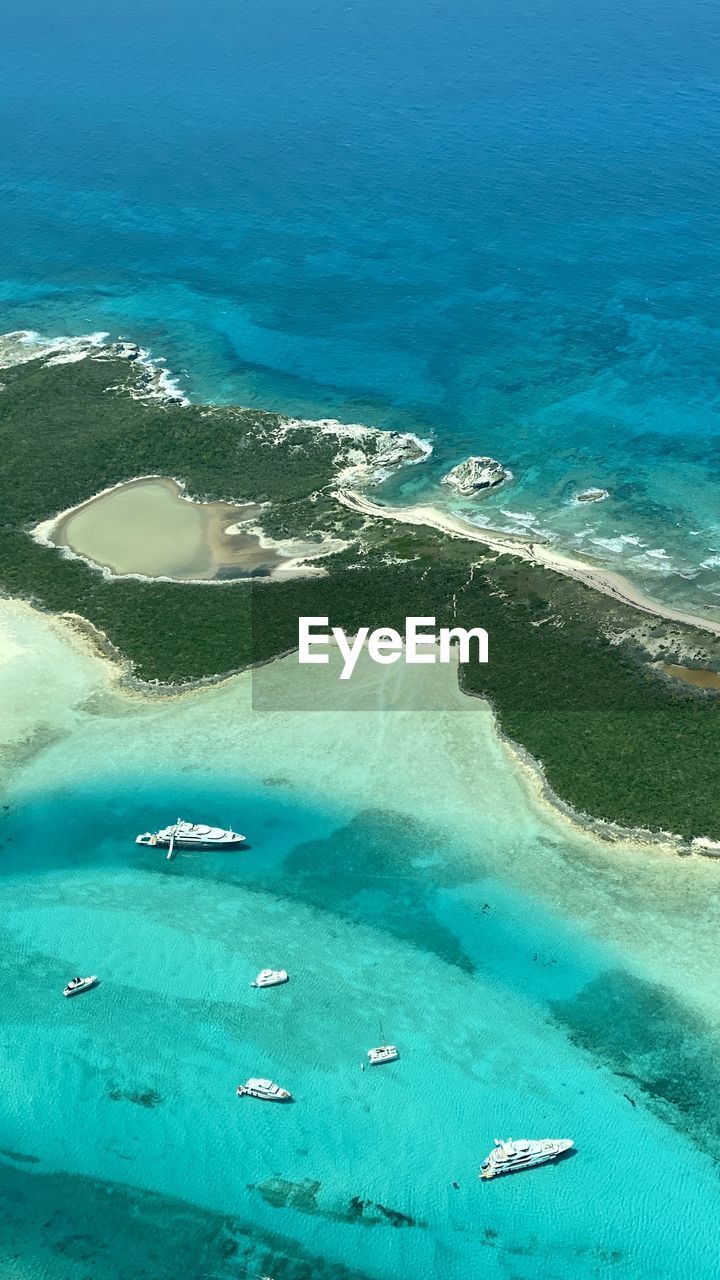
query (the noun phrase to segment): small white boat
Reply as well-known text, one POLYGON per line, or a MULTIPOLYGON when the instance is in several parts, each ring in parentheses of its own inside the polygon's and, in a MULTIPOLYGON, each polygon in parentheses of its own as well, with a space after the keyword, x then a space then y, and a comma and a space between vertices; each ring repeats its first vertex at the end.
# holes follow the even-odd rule
POLYGON ((194 824, 178 818, 177 823, 155 832, 145 832, 136 837, 136 844, 167 849, 167 859, 171 858, 175 849, 221 849, 236 848, 246 842, 246 836, 227 829, 201 824, 194 824))
POLYGON ((392 1062, 398 1060, 400 1055, 396 1046, 392 1045, 385 1045, 372 1048, 367 1052, 367 1057, 371 1065, 377 1065, 392 1062))
POLYGON ((278 970, 268 969, 262 969, 256 978, 250 985, 257 988, 268 987, 282 984, 288 982, 289 978, 288 972, 283 969, 278 970))
POLYGON ((495 1147, 482 1164, 479 1176, 483 1180, 537 1166, 550 1162, 574 1146, 573 1140, 567 1139, 515 1140, 509 1139, 504 1141, 495 1138, 495 1147))
POLYGON ((251 1096, 265 1100, 286 1102, 292 1100, 292 1096, 289 1091, 281 1088, 275 1083, 268 1079, 258 1078, 249 1078, 244 1085, 237 1086, 237 1096, 251 1096))
POLYGON ((62 992, 65 997, 69 997, 90 989, 96 985, 99 980, 98 976, 94 975, 92 976, 82 977, 78 976, 70 980, 62 992))

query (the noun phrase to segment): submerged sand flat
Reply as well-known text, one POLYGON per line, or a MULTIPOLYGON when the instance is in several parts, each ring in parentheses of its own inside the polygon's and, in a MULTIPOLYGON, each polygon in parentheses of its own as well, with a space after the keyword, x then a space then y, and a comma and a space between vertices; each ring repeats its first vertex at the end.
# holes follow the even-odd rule
MULTIPOLYGON (((684 1007, 700 1010, 720 1027, 720 998, 716 976, 720 863, 714 858, 673 856, 660 846, 604 842, 577 830, 538 798, 534 782, 498 738, 489 704, 461 694, 454 666, 380 667, 361 658, 356 679, 343 685, 332 668, 299 667, 295 654, 253 671, 169 698, 123 690, 115 685, 113 668, 64 622, 39 614, 21 601, 0 601, 0 693, 5 711, 0 742, 0 788, 5 802, 73 786, 93 788, 130 770, 143 778, 186 775, 201 787, 206 779, 276 787, 278 792, 312 797, 313 801, 395 813, 409 823, 423 822, 462 842, 490 879, 512 884, 597 939, 615 947, 626 968, 671 990, 684 1007), (327 674, 320 688, 318 670, 327 674)), ((427 850, 429 857, 449 856, 444 848, 427 850)))
POLYGON ((57 519, 47 533, 48 540, 118 575, 137 575, 187 580, 228 578, 256 573, 269 573, 284 561, 274 549, 262 547, 258 536, 237 527, 256 518, 260 509, 253 504, 233 505, 220 502, 205 503, 188 501, 176 481, 161 476, 134 480, 101 494, 57 519))
MULTIPOLYGON (((364 666, 348 688, 328 668, 323 686, 291 657, 216 685, 165 698, 128 693, 112 684, 112 672, 60 622, 14 602, 0 602, 0 743, 1 935, 8 979, 0 1058, 9 1083, 3 1114, 7 1216, 27 1215, 33 1250, 55 1246, 42 1275, 59 1279, 83 1249, 79 1274, 114 1280, 163 1273, 141 1241, 127 1265, 105 1267, 108 1213, 120 1214, 116 1240, 135 1239, 139 1223, 155 1240, 177 1239, 179 1224, 205 1213, 173 1274, 228 1275, 239 1259, 259 1274, 467 1280, 481 1258, 487 1278, 563 1274, 576 1280, 711 1276, 717 1252, 709 1206, 718 1187, 714 1164, 686 1135, 718 1123, 714 1036, 718 1008, 715 890, 718 862, 601 845, 574 834, 536 803, 496 735, 489 706, 461 695, 450 667, 364 666), (578 1158, 489 1193, 477 1180, 478 1160, 511 1124, 520 1132, 569 1134, 578 1143, 578 1158), (180 814, 241 822, 251 845, 240 854, 181 855, 172 863, 132 844, 137 829, 180 814), (295 1092, 291 1110, 243 1106, 234 1095, 236 1081, 260 1068, 295 1092), (399 1069, 358 1070, 381 1020, 401 1047, 399 1069), (248 981, 266 961, 288 966, 292 983, 277 999, 257 999, 248 981), (81 957, 102 979, 92 998, 68 1006, 59 993, 81 957), (58 1191, 47 1170, 82 1188, 82 1219, 56 1210, 58 1191), (651 1091, 674 1092, 670 1124, 651 1091), (42 1227, 54 1213, 61 1249, 42 1227), (613 1206, 585 1220, 588 1204, 613 1206), (693 1225, 680 1240, 676 1221, 693 1225)), ((32 1247, 5 1232, 23 1261, 32 1247)))

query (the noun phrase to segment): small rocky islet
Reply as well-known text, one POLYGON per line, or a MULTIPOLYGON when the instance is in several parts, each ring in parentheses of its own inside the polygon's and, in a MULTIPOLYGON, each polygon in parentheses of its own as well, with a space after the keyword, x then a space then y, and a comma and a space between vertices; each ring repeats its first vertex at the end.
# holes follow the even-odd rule
POLYGON ((504 483, 512 479, 512 472, 497 460, 487 456, 472 456, 457 465, 442 477, 441 483, 453 489, 462 496, 475 496, 496 489, 504 483))

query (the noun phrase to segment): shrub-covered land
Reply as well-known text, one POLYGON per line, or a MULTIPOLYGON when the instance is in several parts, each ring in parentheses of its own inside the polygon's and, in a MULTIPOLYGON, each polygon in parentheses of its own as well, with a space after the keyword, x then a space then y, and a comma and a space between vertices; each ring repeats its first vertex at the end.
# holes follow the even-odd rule
MULTIPOLYGON (((4 371, 0 405, 0 589, 56 612, 74 612, 102 631, 142 680, 176 684, 237 670, 295 648, 299 614, 325 614, 349 631, 360 625, 403 627, 407 614, 433 614, 441 625, 485 626, 491 639, 489 665, 465 664, 460 673, 465 691, 490 697, 504 731, 542 763, 555 793, 581 812, 624 825, 720 838, 720 795, 715 764, 720 742, 720 701, 661 679, 628 634, 648 625, 645 617, 553 572, 432 532, 379 521, 368 525, 333 502, 331 491, 336 442, 305 427, 278 439, 276 415, 240 410, 143 402, 107 387, 132 386, 136 375, 129 361, 86 360, 46 368, 40 360, 4 371), (149 472, 177 477, 198 497, 271 501, 266 523, 272 533, 340 532, 353 545, 326 559, 327 577, 215 585, 108 579, 93 568, 34 542, 28 531, 33 525, 113 484, 149 472)), ((686 629, 684 648, 713 653, 711 638, 686 629)), ((677 626, 667 629, 670 648, 677 643, 677 626)))

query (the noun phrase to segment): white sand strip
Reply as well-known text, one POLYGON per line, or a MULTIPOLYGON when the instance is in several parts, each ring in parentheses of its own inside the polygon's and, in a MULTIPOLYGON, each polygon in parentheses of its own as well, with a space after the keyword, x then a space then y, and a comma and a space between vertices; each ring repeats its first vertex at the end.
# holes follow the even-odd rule
POLYGON ((443 512, 431 506, 417 505, 405 507, 383 506, 352 490, 338 488, 333 496, 347 508, 361 514, 407 524, 434 528, 452 537, 459 537, 480 543, 503 554, 512 554, 535 564, 539 564, 582 582, 589 587, 646 613, 720 635, 720 620, 680 610, 650 598, 620 574, 559 552, 542 542, 498 532, 474 525, 459 516, 443 512))

